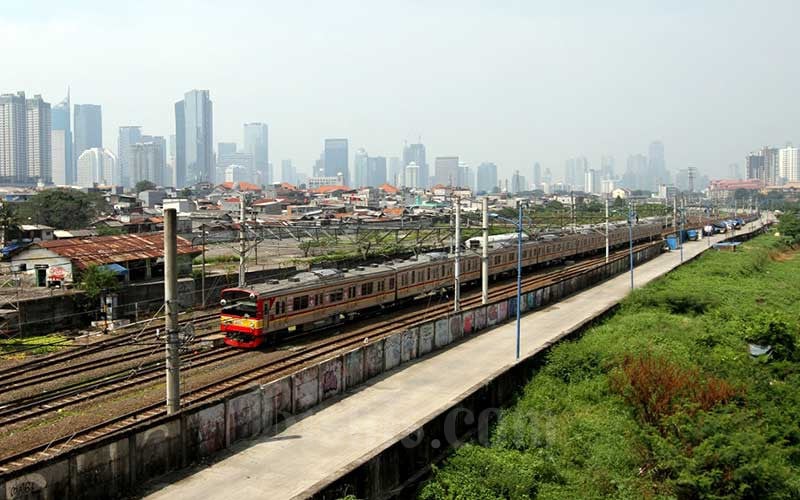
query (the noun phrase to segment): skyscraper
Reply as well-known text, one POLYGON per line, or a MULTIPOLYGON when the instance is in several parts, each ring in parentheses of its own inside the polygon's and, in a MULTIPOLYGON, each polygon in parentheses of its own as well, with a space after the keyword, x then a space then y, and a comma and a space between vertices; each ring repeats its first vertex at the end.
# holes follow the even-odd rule
POLYGON ((208 90, 192 90, 184 93, 184 99, 175 103, 176 131, 176 139, 177 145, 175 174, 177 187, 183 187, 201 182, 214 182, 215 165, 213 159, 213 105, 210 99, 208 90))
POLYGON ((664 149, 664 144, 660 141, 654 141, 649 145, 648 156, 648 162, 647 175, 642 189, 653 191, 657 190, 658 186, 662 184, 670 184, 670 178, 669 173, 666 168, 664 149))
POLYGON ((51 105, 43 100, 40 95, 35 95, 33 99, 26 99, 27 169, 25 182, 33 184, 39 182, 46 184, 52 183, 52 151, 51 142, 52 138, 51 115, 51 105))
POLYGON ((348 140, 341 138, 324 139, 324 151, 323 155, 324 161, 324 172, 326 177, 334 177, 341 173, 344 177, 345 184, 349 185, 350 180, 348 168, 348 140))
POLYGON ((164 185, 164 171, 165 167, 164 156, 164 142, 162 137, 160 142, 156 140, 138 143, 129 146, 128 155, 129 155, 130 179, 131 184, 135 185, 137 182, 146 180, 154 183, 159 186, 164 185))
POLYGON ((267 185, 272 182, 272 174, 269 167, 269 152, 268 125, 264 123, 248 123, 244 125, 244 151, 253 157, 254 166, 259 184, 267 185))
POLYGON ((5 94, 0 97, 0 183, 7 184, 21 183, 27 174, 27 154, 26 123, 27 119, 26 102, 24 91, 16 94, 5 94))
POLYGON ((52 139, 51 139, 53 151, 52 158, 52 170, 53 182, 58 185, 66 185, 75 183, 75 166, 73 152, 73 143, 71 113, 70 95, 69 90, 66 98, 58 104, 52 107, 51 111, 52 125, 52 139))
POLYGON ((367 158, 367 173, 365 185, 372 187, 378 187, 386 183, 387 179, 387 171, 386 158, 381 156, 367 158))
POLYGON ((237 144, 232 142, 218 142, 217 153, 218 158, 227 156, 232 155, 237 153, 237 144))
POLYGON ((447 156, 445 157, 435 157, 435 180, 434 184, 455 187, 459 185, 460 176, 459 175, 459 156, 447 156))
MULTIPOLYGON (((119 129, 117 155, 118 170, 120 178, 111 180, 111 182, 119 183, 121 185, 129 187, 135 185, 135 183, 142 179, 133 174, 131 165, 133 152, 130 148, 134 145, 142 142, 142 131, 140 126, 121 126, 119 129)), ((153 181, 152 179, 146 179, 153 181)))
POLYGON ((76 162, 77 159, 85 150, 93 148, 102 148, 102 113, 101 106, 92 104, 76 104, 74 107, 74 128, 73 132, 74 142, 73 154, 76 162))
POLYGON ((285 159, 281 161, 281 173, 280 180, 285 183, 294 184, 297 182, 296 175, 291 159, 285 159))
POLYGON ((400 161, 400 157, 390 157, 388 162, 387 175, 387 182, 393 185, 398 186, 402 184, 402 178, 403 168, 400 161))
POLYGON ((77 163, 77 177, 76 181, 77 185, 84 187, 91 187, 95 184, 104 185, 108 185, 112 184, 113 178, 119 175, 117 172, 116 157, 109 149, 97 148, 91 148, 83 152, 79 157, 77 163))
POLYGON ((405 166, 404 177, 404 187, 413 189, 420 188, 420 181, 419 177, 420 173, 420 167, 413 161, 405 166))
POLYGON ((764 156, 760 150, 755 152, 752 152, 746 156, 746 161, 745 166, 747 179, 757 179, 763 182, 761 184, 766 184, 765 160, 764 156))
POLYGON ((564 180, 571 190, 580 190, 585 188, 583 184, 585 171, 588 170, 588 160, 584 157, 580 157, 572 158, 566 161, 565 164, 564 180))
POLYGON ((613 179, 615 176, 615 172, 614 168, 615 164, 615 160, 613 156, 609 155, 604 155, 601 159, 600 175, 602 179, 613 179))
POLYGON ((539 162, 535 162, 533 168, 533 189, 541 189, 542 179, 542 171, 541 166, 539 162))
POLYGON ((800 159, 799 148, 789 146, 779 150, 779 170, 778 181, 781 185, 787 182, 796 182, 800 181, 800 159))
POLYGON ((417 187, 427 187, 429 178, 430 176, 429 167, 426 161, 426 150, 424 144, 420 143, 410 144, 405 146, 403 151, 402 166, 403 169, 413 161, 417 167, 417 187))
POLYGON ((484 162, 479 165, 477 169, 477 190, 480 192, 491 193, 495 187, 497 187, 498 178, 497 167, 494 163, 484 162))
POLYGON ((358 188, 361 187, 368 186, 367 182, 368 174, 368 154, 364 148, 359 148, 354 155, 354 166, 352 179, 352 187, 358 188))
POLYGON ((475 189, 475 175, 473 169, 465 162, 459 162, 459 186, 474 191, 475 189))

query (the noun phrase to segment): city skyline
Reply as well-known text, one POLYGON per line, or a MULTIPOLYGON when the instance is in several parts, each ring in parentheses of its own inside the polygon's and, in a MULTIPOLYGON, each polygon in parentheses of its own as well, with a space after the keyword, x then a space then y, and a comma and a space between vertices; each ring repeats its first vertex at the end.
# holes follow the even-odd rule
POLYGON ((649 143, 658 138, 666 145, 668 169, 673 172, 693 166, 722 178, 731 163, 744 163, 742 150, 800 139, 793 120, 799 110, 792 83, 798 70, 779 63, 797 53, 798 43, 791 20, 799 7, 793 2, 771 2, 769 7, 746 3, 660 6, 617 1, 615 8, 569 3, 563 6, 517 4, 506 8, 472 5, 457 9, 452 1, 419 8, 427 17, 386 4, 365 7, 349 3, 318 6, 312 19, 296 6, 249 4, 226 6, 197 3, 191 29, 212 28, 219 35, 206 43, 186 34, 189 27, 176 22, 182 14, 177 6, 158 6, 159 14, 145 23, 124 9, 121 14, 102 13, 108 9, 80 9, 87 1, 69 7, 43 1, 40 17, 30 16, 30 7, 9 7, 0 19, 0 40, 8 48, 3 92, 25 90, 28 95, 41 94, 48 103, 60 102, 71 85, 73 103, 96 103, 103 107, 104 146, 114 150, 118 126, 135 123, 160 136, 174 134, 172 102, 189 88, 209 89, 215 105, 214 142, 240 141, 242 124, 258 120, 270 126, 270 155, 274 164, 289 157, 300 171, 308 171, 319 154, 319 143, 327 137, 349 138, 351 153, 360 147, 388 157, 402 154, 403 141, 415 142, 420 135, 430 158, 455 153, 472 167, 488 160, 498 165, 502 177, 530 170, 533 160, 557 173, 565 159, 585 155, 596 168, 602 155, 609 154, 621 159, 645 151, 649 143), (216 56, 242 48, 263 55, 263 61, 243 78, 229 78, 242 59, 216 56), (114 66, 100 80, 63 55, 84 51, 114 66), (398 74, 395 61, 415 53, 415 70, 387 80, 386 73, 398 74), (367 46, 347 31, 367 20, 374 44, 367 46), (756 36, 748 28, 753 21, 770 17, 768 36, 756 36), (108 48, 95 47, 98 28, 116 34, 108 48), (145 46, 119 48, 118 42, 134 31, 145 46), (316 33, 311 37, 293 37, 289 47, 275 43, 290 33, 316 33), (343 52, 355 63, 344 72, 335 70, 343 52), (434 25, 442 26, 435 37, 415 37, 434 25), (212 69, 205 62, 211 54, 224 66, 212 69), (217 20, 241 15, 238 23, 218 25, 217 20), (143 49, 157 55, 148 59, 136 57, 143 49), (187 53, 177 65, 169 53, 187 53), (294 75, 287 79, 264 78, 277 73, 294 75), (46 81, 32 63, 48 69, 46 81), (455 91, 445 75, 457 77, 455 91), (30 40, 24 50, 14 50, 23 40, 30 40), (473 36, 476 25, 488 36, 473 36), (408 43, 396 43, 400 33, 408 43))

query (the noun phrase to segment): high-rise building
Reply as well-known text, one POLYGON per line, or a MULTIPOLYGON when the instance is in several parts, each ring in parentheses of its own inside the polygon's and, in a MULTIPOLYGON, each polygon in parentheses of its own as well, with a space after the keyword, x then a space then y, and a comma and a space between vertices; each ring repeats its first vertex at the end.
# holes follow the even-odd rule
POLYGON ((498 184, 498 176, 497 167, 494 163, 484 162, 477 167, 477 191, 480 192, 491 193, 498 184))
POLYGON ((350 184, 349 167, 348 139, 339 138, 333 138, 324 140, 323 165, 325 176, 330 177, 335 177, 342 173, 346 185, 350 184))
POLYGON ((621 185, 626 188, 632 190, 645 189, 645 177, 647 176, 648 166, 647 158, 641 154, 629 155, 627 161, 625 174, 623 175, 621 185))
POLYGON ((413 161, 405 166, 404 179, 404 187, 414 189, 421 188, 420 171, 420 167, 413 161))
POLYGON ((272 182, 272 172, 270 171, 269 154, 268 125, 264 123, 246 123, 244 126, 244 151, 252 156, 258 184, 267 185, 272 182))
POLYGON ((388 162, 387 177, 387 182, 393 185, 398 186, 402 184, 402 178, 403 170, 400 159, 399 157, 390 157, 388 162))
POLYGON ((365 184, 367 186, 374 187, 378 187, 386 183, 387 179, 387 171, 386 158, 381 156, 367 158, 367 172, 365 184))
POLYGON ((138 182, 147 180, 160 186, 164 186, 164 172, 165 168, 164 155, 164 142, 162 136, 161 141, 154 141, 132 144, 129 148, 130 183, 134 185, 138 182))
POLYGON ((565 162, 564 179, 565 184, 569 185, 571 190, 580 190, 584 189, 583 183, 585 171, 588 170, 588 160, 583 156, 569 159, 565 162))
POLYGON ((0 97, 0 184, 12 184, 24 182, 24 178, 27 174, 27 123, 26 101, 24 91, 16 94, 5 94, 0 97))
POLYGON ((789 146, 779 150, 779 174, 778 179, 779 183, 783 184, 787 182, 796 182, 800 181, 800 157, 798 154, 799 148, 789 146))
POLYGON ((764 158, 764 163, 765 181, 767 185, 777 185, 779 182, 779 148, 763 147, 761 153, 764 158))
POLYGON ((752 152, 746 156, 745 168, 746 179, 756 179, 762 181, 762 184, 766 184, 765 158, 761 151, 755 151, 757 152, 752 152))
POLYGON ((601 157, 601 164, 600 171, 601 179, 611 179, 615 178, 615 173, 614 169, 615 161, 614 157, 610 155, 605 155, 601 157))
POLYGON ((74 142, 73 154, 76 160, 85 150, 93 148, 102 148, 103 143, 102 136, 102 109, 100 105, 88 104, 75 104, 73 116, 74 122, 73 134, 74 142))
POLYGON ((175 103, 176 131, 176 141, 177 145, 175 174, 177 187, 183 187, 201 182, 214 182, 215 172, 215 165, 213 159, 213 104, 210 98, 208 90, 192 90, 184 93, 184 99, 175 103))
POLYGON ((587 169, 584 174, 584 190, 589 193, 594 194, 601 194, 601 175, 599 171, 594 169, 587 169))
POLYGON ((285 183, 294 184, 297 182, 295 170, 292 163, 292 159, 285 159, 281 161, 281 173, 280 180, 285 183))
POLYGON ((466 188, 472 191, 476 190, 475 189, 475 176, 472 168, 465 162, 459 162, 459 187, 466 188))
POLYGON ((360 148, 355 152, 354 159, 354 163, 352 179, 352 185, 356 188, 368 186, 367 181, 368 171, 368 154, 364 148, 360 148))
POLYGON ((459 157, 456 156, 435 157, 435 180, 433 184, 454 187, 458 187, 460 178, 459 173, 459 157))
POLYGON ((69 90, 66 99, 51 108, 52 130, 51 142, 53 151, 52 156, 52 170, 53 182, 58 185, 67 185, 75 183, 75 166, 73 152, 73 143, 70 96, 69 90))
POLYGON ((51 105, 43 100, 40 95, 36 95, 31 99, 26 99, 27 166, 26 183, 33 184, 40 182, 46 184, 52 184, 52 150, 51 143, 52 137, 51 114, 51 105))
POLYGON ((533 189, 541 189, 542 179, 542 171, 541 166, 539 162, 535 162, 533 168, 533 175, 532 179, 533 183, 533 189))
POLYGON ((217 148, 217 154, 218 158, 230 155, 237 154, 237 144, 233 142, 219 142, 217 148))
POLYGON ((527 182, 525 176, 521 175, 517 169, 512 176, 511 181, 510 193, 517 194, 522 192, 527 191, 527 182))
POLYGON ((666 185, 670 184, 670 176, 666 166, 664 150, 664 144, 660 141, 654 141, 649 145, 648 152, 648 159, 647 174, 643 180, 641 189, 645 189, 651 191, 656 191, 660 185, 664 184, 666 185))
POLYGON ((245 152, 238 152, 234 150, 232 153, 220 154, 217 159, 217 163, 216 168, 220 173, 218 177, 221 178, 226 175, 226 169, 232 165, 242 167, 245 171, 237 172, 237 176, 242 177, 247 182, 254 183, 259 180, 253 156, 249 153, 245 152))
POLYGON ((418 175, 417 177, 418 187, 427 187, 428 183, 428 179, 430 176, 429 167, 426 161, 426 150, 424 144, 420 143, 408 144, 404 147, 403 153, 402 164, 403 168, 404 168, 412 162, 414 162, 418 169, 418 175))
POLYGON ((113 183, 130 187, 140 180, 150 180, 155 183, 152 179, 140 178, 134 174, 131 166, 133 152, 131 148, 135 145, 145 141, 142 140, 142 128, 139 126, 121 126, 119 129, 117 155, 117 169, 119 173, 119 179, 113 179, 113 183))
POLYGON ((91 187, 96 184, 101 185, 111 185, 114 177, 118 177, 116 156, 109 149, 97 148, 92 148, 84 151, 79 157, 77 164, 77 185, 84 187, 91 187))
POLYGON ((730 163, 729 166, 728 171, 729 169, 728 176, 731 179, 739 180, 742 180, 742 176, 739 164, 737 163, 730 163))

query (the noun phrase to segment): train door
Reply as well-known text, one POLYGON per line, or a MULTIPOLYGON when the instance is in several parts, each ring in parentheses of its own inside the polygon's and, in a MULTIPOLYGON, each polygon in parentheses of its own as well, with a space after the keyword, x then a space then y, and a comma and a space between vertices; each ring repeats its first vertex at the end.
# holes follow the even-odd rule
POLYGON ((258 303, 258 307, 262 312, 262 333, 265 333, 269 331, 268 326, 269 322, 270 308, 270 300, 259 299, 258 303))

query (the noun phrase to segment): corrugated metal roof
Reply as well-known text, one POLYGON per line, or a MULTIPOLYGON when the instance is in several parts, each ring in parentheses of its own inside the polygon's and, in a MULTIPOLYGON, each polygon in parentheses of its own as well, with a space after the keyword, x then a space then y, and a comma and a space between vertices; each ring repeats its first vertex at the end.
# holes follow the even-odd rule
MULTIPOLYGON (((75 238, 42 242, 37 245, 69 259, 80 268, 86 268, 92 265, 100 265, 152 258, 163 257, 163 232, 152 233, 132 234, 94 237, 90 238, 75 238)), ((201 253, 201 246, 192 246, 188 240, 178 237, 178 255, 184 255, 197 254, 201 253)))

